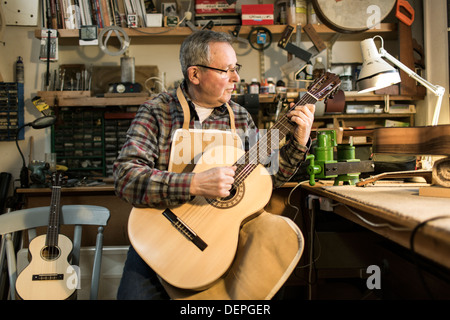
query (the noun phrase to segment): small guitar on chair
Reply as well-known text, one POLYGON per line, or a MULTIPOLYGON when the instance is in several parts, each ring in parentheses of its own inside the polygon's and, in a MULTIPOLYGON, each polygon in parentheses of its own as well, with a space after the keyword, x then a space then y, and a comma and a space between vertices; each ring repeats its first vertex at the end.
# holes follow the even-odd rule
POLYGON ((69 264, 68 259, 72 251, 73 246, 71 240, 64 235, 59 234, 61 205, 60 202, 62 174, 55 171, 52 175, 52 191, 49 220, 48 225, 47 234, 38 236, 31 241, 29 245, 29 251, 30 263, 18 276, 16 283, 16 293, 19 298, 25 300, 58 300, 71 299, 76 297, 76 288, 79 280, 75 269, 69 264))
MULTIPOLYGON (((132 245, 147 264, 162 278, 174 287, 185 289, 201 290, 211 285, 228 270, 236 255, 240 226, 246 221, 255 217, 270 199, 272 191, 272 182, 270 174, 263 165, 272 152, 273 142, 279 143, 295 126, 285 114, 273 126, 249 151, 245 152, 232 146, 215 146, 206 149, 192 171, 199 172, 220 165, 236 165, 235 181, 231 190, 231 195, 225 198, 209 199, 198 196, 183 205, 167 208, 132 208, 128 224, 128 231, 132 245), (219 156, 224 163, 211 163, 210 159, 214 159, 214 155, 219 156), (264 156, 258 151, 264 148, 268 151, 264 156)), ((312 84, 307 92, 292 109, 299 105, 314 103, 325 98, 340 87, 339 77, 331 73, 327 73, 312 84)))

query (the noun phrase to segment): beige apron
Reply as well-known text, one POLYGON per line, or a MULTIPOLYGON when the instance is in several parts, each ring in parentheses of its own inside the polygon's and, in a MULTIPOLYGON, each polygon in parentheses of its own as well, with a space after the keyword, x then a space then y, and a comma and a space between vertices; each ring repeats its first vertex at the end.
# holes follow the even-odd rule
MULTIPOLYGON (((194 291, 176 288, 162 280, 161 282, 172 299, 187 299, 254 300, 271 299, 281 287, 295 268, 301 257, 304 247, 303 235, 297 225, 288 218, 263 211, 254 218, 243 224, 240 231, 238 246, 235 259, 229 270, 208 289, 201 291, 194 291)), ((189 129, 190 115, 188 104, 180 88, 178 88, 177 95, 183 108, 184 116, 183 128, 178 130, 173 139, 169 169, 173 172, 182 172, 188 170, 185 161, 176 160, 180 157, 195 159, 199 156, 195 151, 186 156, 187 148, 197 149, 200 144, 205 149, 213 145, 223 142, 239 147, 243 145, 235 131, 234 116, 231 108, 227 103, 227 108, 230 114, 231 132, 218 130, 202 130, 189 129)))

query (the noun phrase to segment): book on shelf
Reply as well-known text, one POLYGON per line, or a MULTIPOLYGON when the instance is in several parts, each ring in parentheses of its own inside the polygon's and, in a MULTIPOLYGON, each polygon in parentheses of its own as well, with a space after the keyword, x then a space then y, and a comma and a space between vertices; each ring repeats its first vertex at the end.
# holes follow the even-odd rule
POLYGON ((42 12, 42 28, 49 29, 78 29, 83 25, 95 25, 101 28, 116 25, 122 27, 129 27, 128 22, 128 16, 131 15, 135 16, 137 20, 137 27, 146 27, 146 14, 151 13, 154 9, 153 3, 149 0, 40 0, 42 12))
POLYGON ((389 106, 389 113, 393 114, 402 113, 416 113, 416 109, 415 105, 411 104, 394 104, 389 106))
POLYGON ((241 17, 239 13, 223 13, 219 14, 196 14, 195 17, 195 21, 196 25, 201 26, 202 26, 206 25, 209 21, 213 21, 215 26, 224 25, 240 25, 241 23, 241 17))

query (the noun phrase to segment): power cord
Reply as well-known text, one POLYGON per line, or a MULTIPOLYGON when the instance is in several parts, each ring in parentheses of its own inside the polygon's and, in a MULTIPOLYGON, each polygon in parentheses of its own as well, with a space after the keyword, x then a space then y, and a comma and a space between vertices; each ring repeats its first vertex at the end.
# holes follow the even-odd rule
POLYGON ((337 203, 332 206, 335 206, 342 205, 354 215, 362 221, 367 224, 373 227, 378 228, 387 228, 391 229, 395 231, 409 231, 413 230, 411 228, 397 227, 391 225, 387 223, 375 223, 370 221, 366 219, 360 215, 355 211, 349 207, 349 206, 342 203, 337 203))
MULTIPOLYGON (((311 224, 311 228, 310 233, 314 239, 310 238, 311 254, 309 262, 303 265, 297 265, 295 269, 294 273, 295 275, 298 270, 306 268, 310 268, 315 270, 315 264, 321 256, 321 247, 320 243, 319 238, 316 232, 313 224, 311 224), (312 256, 316 250, 314 250, 314 246, 315 240, 317 241, 317 256, 315 257, 312 256)), ((287 204, 295 210, 294 217, 291 219, 295 222, 300 211, 300 209, 296 206, 291 203, 291 197, 293 193, 302 183, 308 181, 304 181, 298 183, 290 192, 287 199, 287 204)), ((311 275, 311 269, 308 279, 303 279, 307 285, 312 285, 317 281, 316 276, 316 272, 314 272, 314 281, 311 275)), ((309 207, 309 218, 311 222, 313 219, 313 209, 309 207)))

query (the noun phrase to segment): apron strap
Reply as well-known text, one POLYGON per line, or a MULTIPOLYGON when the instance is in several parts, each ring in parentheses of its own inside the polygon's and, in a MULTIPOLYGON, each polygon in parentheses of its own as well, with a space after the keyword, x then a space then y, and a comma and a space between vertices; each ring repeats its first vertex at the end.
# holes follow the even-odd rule
MULTIPOLYGON (((184 95, 180 87, 178 87, 177 92, 177 96, 180 103, 181 104, 184 116, 183 129, 189 130, 190 118, 190 113, 188 104, 184 95)), ((226 105, 228 112, 230 116, 230 124, 231 130, 234 134, 235 130, 235 119, 234 114, 231 107, 230 107, 228 103, 226 103, 226 105)))
POLYGON ((177 95, 178 99, 179 100, 182 107, 183 112, 184 116, 183 129, 187 130, 189 129, 190 119, 190 113, 188 104, 184 95, 182 92, 181 87, 178 87, 177 91, 177 95))

